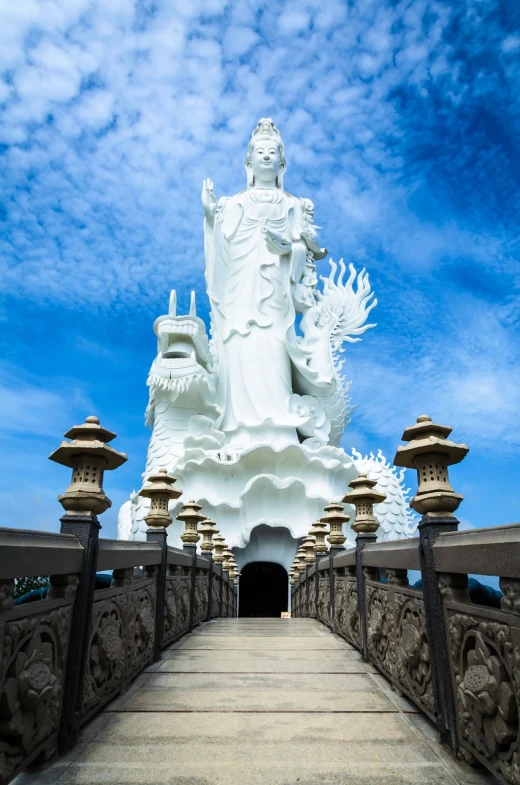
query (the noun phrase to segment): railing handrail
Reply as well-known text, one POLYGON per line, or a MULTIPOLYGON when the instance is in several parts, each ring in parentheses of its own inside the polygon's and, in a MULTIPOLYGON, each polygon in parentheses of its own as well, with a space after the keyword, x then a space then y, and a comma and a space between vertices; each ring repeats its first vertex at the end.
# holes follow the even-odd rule
POLYGON ((22 576, 26 577, 69 574, 81 572, 83 561, 83 547, 75 535, 44 532, 24 529, 15 529, 0 527, 0 576, 4 579, 13 579, 22 576))
POLYGON ((97 571, 124 569, 135 567, 155 565, 161 562, 161 547, 155 543, 145 542, 125 541, 113 539, 103 539, 99 538, 99 552, 97 564, 97 571))
POLYGON ((520 578, 520 561, 518 557, 518 547, 520 543, 520 524, 511 524, 503 526, 444 533, 439 536, 433 548, 437 572, 466 573, 514 578, 520 578))
MULTIPOLYGON (((361 556, 363 566, 382 567, 390 569, 420 570, 419 543, 419 538, 411 538, 404 540, 370 544, 365 547, 361 556)), ((353 552, 353 563, 355 563, 355 552, 353 552)))

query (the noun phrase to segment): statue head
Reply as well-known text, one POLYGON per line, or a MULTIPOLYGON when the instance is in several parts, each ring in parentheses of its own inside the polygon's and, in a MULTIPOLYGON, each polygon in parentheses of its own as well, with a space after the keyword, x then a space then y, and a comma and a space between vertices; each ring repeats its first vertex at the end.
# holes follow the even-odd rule
POLYGON ((262 118, 253 132, 248 147, 245 165, 247 176, 248 187, 253 187, 258 180, 273 180, 278 188, 283 188, 283 178, 286 168, 286 162, 284 154, 284 145, 278 130, 270 118, 262 118))

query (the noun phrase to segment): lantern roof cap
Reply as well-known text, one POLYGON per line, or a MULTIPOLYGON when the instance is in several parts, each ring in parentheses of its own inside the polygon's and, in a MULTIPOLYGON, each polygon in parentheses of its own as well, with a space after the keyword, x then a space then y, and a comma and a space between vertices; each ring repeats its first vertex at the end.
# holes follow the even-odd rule
POLYGON ((181 489, 172 487, 176 480, 176 479, 168 474, 166 469, 163 468, 158 470, 155 474, 151 475, 147 478, 150 485, 143 487, 139 493, 139 496, 147 498, 151 498, 157 493, 165 494, 171 499, 179 498, 182 494, 181 489))
POLYGON ((416 424, 405 429, 402 437, 403 441, 408 441, 409 445, 398 445, 394 460, 394 465, 409 468, 416 468, 416 459, 423 455, 434 454, 441 454, 447 465, 451 465, 461 462, 469 451, 467 444, 458 444, 446 438, 452 431, 451 427, 434 423, 428 415, 421 415, 417 420, 416 424))
POLYGON ((57 449, 48 458, 62 465, 73 468, 75 457, 79 455, 88 455, 104 459, 104 469, 112 470, 117 468, 127 461, 127 455, 111 447, 106 443, 117 437, 115 433, 101 426, 98 418, 92 415, 87 417, 83 424, 74 426, 64 434, 66 438, 71 438, 70 442, 63 441, 57 449))
POLYGON ((344 509, 338 502, 332 502, 324 508, 326 513, 319 521, 326 524, 332 521, 337 521, 348 522, 350 519, 350 515, 344 513, 344 509))
POLYGON ((182 521, 191 520, 202 521, 207 517, 199 512, 202 508, 201 505, 197 504, 194 500, 190 500, 183 505, 179 513, 176 517, 177 519, 182 521))
POLYGON ((371 503, 376 504, 386 500, 386 494, 380 492, 375 490, 375 486, 377 485, 377 481, 370 479, 365 474, 360 474, 357 478, 353 479, 348 485, 353 489, 349 493, 345 495, 342 501, 345 503, 350 503, 355 505, 356 501, 360 502, 364 499, 368 499, 371 503))

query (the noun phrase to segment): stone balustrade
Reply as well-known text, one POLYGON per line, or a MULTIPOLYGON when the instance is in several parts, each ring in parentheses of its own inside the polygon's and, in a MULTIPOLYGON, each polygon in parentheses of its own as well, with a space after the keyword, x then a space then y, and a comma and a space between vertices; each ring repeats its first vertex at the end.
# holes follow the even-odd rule
POLYGON ((447 466, 454 455, 459 461, 468 448, 445 440, 451 429, 433 424, 424 416, 407 433, 415 437, 414 450, 421 436, 419 491, 410 504, 423 513, 416 538, 393 542, 377 543, 374 536, 378 526, 371 507, 370 490, 364 478, 352 481, 354 492, 343 499, 355 504, 363 489, 362 509, 355 519, 362 522, 354 550, 323 552, 314 564, 295 575, 292 584, 292 616, 316 618, 361 651, 364 659, 372 664, 437 725, 441 741, 450 746, 452 753, 472 764, 483 766, 503 783, 520 785, 519 726, 520 690, 520 524, 468 531, 457 531, 458 521, 452 514, 462 499, 448 483, 447 466), (468 592, 468 574, 500 577, 501 597, 496 592, 488 604, 468 592), (421 579, 409 584, 409 571, 419 571, 421 579), (429 438, 428 428, 433 429, 434 439, 429 438), (373 531, 367 536, 366 521, 373 531), (427 449, 436 454, 429 459, 427 449))
POLYGON ((151 490, 159 500, 152 511, 148 542, 136 542, 102 539, 97 536, 101 527, 97 515, 111 504, 102 487, 103 471, 118 466, 127 457, 105 444, 116 435, 102 429, 97 418, 88 418, 84 426, 76 426, 68 434, 74 441, 64 442, 54 456, 73 469, 72 483, 60 500, 67 512, 61 519, 61 534, 0 527, 0 785, 5 785, 29 765, 69 749, 74 745, 82 726, 126 687, 146 666, 159 659, 162 650, 201 623, 217 617, 237 615, 237 590, 233 577, 212 559, 211 551, 202 558, 194 549, 177 549, 166 545, 167 505, 158 506, 163 496, 167 499, 169 477, 161 473, 151 490), (45 597, 18 605, 14 599, 16 581, 35 576, 49 577, 45 597))

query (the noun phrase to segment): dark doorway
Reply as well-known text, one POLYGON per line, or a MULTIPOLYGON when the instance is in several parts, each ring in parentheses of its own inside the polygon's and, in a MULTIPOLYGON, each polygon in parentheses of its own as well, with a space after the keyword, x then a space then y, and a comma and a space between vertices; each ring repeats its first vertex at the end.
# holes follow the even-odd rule
POLYGON ((251 562, 241 570, 239 589, 239 617, 280 617, 281 612, 288 610, 288 573, 281 565, 271 562, 251 562))

